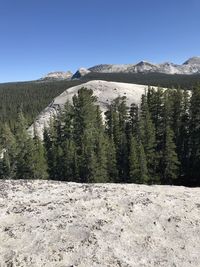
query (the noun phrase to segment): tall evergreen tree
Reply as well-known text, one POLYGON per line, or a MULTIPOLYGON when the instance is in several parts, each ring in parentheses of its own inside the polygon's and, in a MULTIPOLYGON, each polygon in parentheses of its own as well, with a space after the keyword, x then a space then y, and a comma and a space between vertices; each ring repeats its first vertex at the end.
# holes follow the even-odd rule
POLYGON ((156 145, 155 132, 155 128, 152 122, 149 110, 146 94, 142 96, 141 105, 140 118, 139 122, 140 130, 140 135, 141 141, 143 146, 147 164, 148 172, 148 179, 150 183, 157 182, 158 184, 158 178, 156 174, 156 145))
POLYGON ((176 146, 178 146, 178 142, 181 134, 181 119, 183 111, 183 91, 180 88, 176 89, 168 90, 169 96, 170 99, 172 112, 171 117, 171 126, 174 133, 174 138, 176 146))
POLYGON ((191 98, 190 117, 191 115, 190 132, 190 174, 191 184, 199 186, 200 184, 200 86, 198 86, 193 89, 191 98))
POLYGON ((106 129, 108 133, 110 138, 112 138, 115 145, 116 155, 117 164, 119 177, 118 178, 118 182, 126 182, 128 178, 128 143, 126 129, 127 129, 128 109, 126 103, 126 98, 124 97, 117 97, 111 104, 107 112, 106 113, 106 129))
POLYGON ((57 135, 56 126, 57 126, 55 118, 53 120, 52 118, 49 124, 49 127, 44 129, 44 144, 46 156, 47 160, 48 168, 49 179, 56 180, 61 178, 58 168, 58 160, 61 156, 61 152, 57 145, 57 135))
POLYGON ((33 139, 30 137, 27 131, 27 126, 26 121, 22 112, 23 111, 19 111, 15 134, 17 147, 16 148, 17 153, 16 158, 16 178, 19 179, 46 179, 47 177, 46 168, 46 164, 44 156, 44 153, 42 145, 37 137, 33 139))
POLYGON ((94 181, 95 177, 94 178, 95 171, 99 167, 97 163, 97 140, 98 136, 97 121, 100 119, 97 115, 96 97, 93 96, 93 91, 85 88, 81 88, 78 92, 78 94, 73 97, 74 113, 73 127, 74 131, 74 139, 76 146, 76 152, 79 171, 80 182, 90 182, 94 181))
POLYGON ((163 134, 163 143, 162 154, 161 163, 162 171, 161 173, 163 178, 162 179, 162 183, 167 184, 173 184, 176 179, 177 181, 179 170, 179 163, 177 154, 176 149, 176 145, 174 139, 174 133, 171 127, 171 106, 169 94, 169 91, 165 91, 164 96, 164 115, 163 119, 164 123, 163 134))
POLYGON ((14 179, 16 175, 16 141, 14 136, 10 129, 10 127, 6 124, 5 124, 2 131, 1 135, 0 152, 1 156, 0 161, 0 178, 3 179, 14 179))
POLYGON ((140 183, 141 179, 140 166, 138 155, 137 141, 136 140, 133 134, 130 140, 129 158, 129 182, 134 183, 140 183))
POLYGON ((107 145, 106 149, 107 167, 108 176, 109 182, 118 182, 119 178, 118 180, 119 175, 117 166, 116 149, 113 139, 114 138, 108 137, 107 136, 106 143, 107 145))
POLYGON ((179 133, 180 133, 177 140, 177 152, 179 160, 181 164, 180 173, 180 184, 183 184, 183 178, 184 180, 185 185, 190 185, 189 176, 189 157, 190 153, 189 148, 189 144, 190 124, 190 98, 189 94, 187 90, 184 90, 183 92, 182 105, 182 109, 180 121, 180 129, 179 133))
POLYGON ((96 109, 96 132, 95 151, 96 167, 95 165, 94 171, 95 171, 92 176, 93 176, 93 181, 96 182, 107 182, 109 181, 108 177, 107 162, 107 146, 105 134, 105 130, 103 125, 101 113, 99 106, 97 106, 96 109))
POLYGON ((36 131, 35 130, 33 141, 33 147, 34 145, 32 159, 33 164, 32 169, 32 173, 31 178, 34 179, 46 179, 48 178, 47 167, 47 163, 45 155, 45 150, 43 145, 39 137, 38 136, 36 131))

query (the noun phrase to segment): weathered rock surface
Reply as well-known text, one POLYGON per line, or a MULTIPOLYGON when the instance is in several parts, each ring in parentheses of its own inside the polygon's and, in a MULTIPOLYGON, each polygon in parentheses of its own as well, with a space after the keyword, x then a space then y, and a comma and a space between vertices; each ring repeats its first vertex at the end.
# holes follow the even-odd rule
POLYGON ((78 70, 77 71, 72 77, 72 79, 78 79, 88 74, 89 73, 91 72, 87 69, 85 68, 81 68, 78 70))
POLYGON ((200 266, 200 189, 190 189, 182 187, 158 186, 100 184, 92 185, 44 181, 0 181, 0 266, 40 267, 44 266, 61 267, 112 267, 116 266, 125 267, 141 266, 146 267, 164 266, 189 267, 200 266))
MULTIPOLYGON (((35 120, 34 124, 29 128, 29 132, 33 137, 34 133, 34 128, 37 132, 37 133, 42 140, 43 136, 43 131, 45 127, 48 127, 51 118, 58 115, 60 111, 64 108, 64 106, 67 101, 72 102, 73 95, 77 94, 79 89, 83 87, 93 90, 93 94, 97 97, 97 103, 100 107, 100 108, 103 113, 107 110, 108 105, 116 98, 125 96, 127 101, 127 105, 129 106, 133 103, 139 105, 141 101, 141 97, 145 92, 149 86, 144 85, 132 84, 127 83, 111 82, 95 80, 76 86, 72 87, 66 90, 52 101, 38 116, 35 120)), ((155 89, 158 87, 154 87, 155 89)))
POLYGON ((142 61, 136 64, 102 64, 94 66, 88 69, 92 72, 109 73, 155 73, 176 74, 185 74, 189 75, 194 74, 199 74, 200 72, 200 57, 192 57, 182 64, 180 65, 169 62, 165 62, 160 64, 156 64, 145 61, 142 61))
POLYGON ((73 75, 71 71, 64 72, 62 71, 57 71, 55 72, 51 72, 46 75, 40 79, 43 80, 62 80, 71 79, 72 75, 73 75))

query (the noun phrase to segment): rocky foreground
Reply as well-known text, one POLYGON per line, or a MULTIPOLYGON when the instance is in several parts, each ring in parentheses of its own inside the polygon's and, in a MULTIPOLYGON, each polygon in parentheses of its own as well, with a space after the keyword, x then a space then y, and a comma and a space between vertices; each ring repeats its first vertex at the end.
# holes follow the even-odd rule
POLYGON ((0 181, 0 266, 15 266, 26 267, 30 266, 67 267, 94 267, 99 266, 106 267, 117 266, 121 267, 144 266, 174 266, 186 267, 193 266, 200 266, 200 188, 192 189, 182 187, 102 184, 92 185, 42 181, 20 181, 0 181))

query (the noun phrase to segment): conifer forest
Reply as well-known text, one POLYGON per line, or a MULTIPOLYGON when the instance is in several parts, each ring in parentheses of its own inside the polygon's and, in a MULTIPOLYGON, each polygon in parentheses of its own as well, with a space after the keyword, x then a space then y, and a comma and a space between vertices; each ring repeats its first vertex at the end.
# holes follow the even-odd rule
POLYGON ((96 103, 97 98, 93 96, 93 91, 82 87, 73 98, 72 103, 68 102, 58 116, 52 119, 48 128, 45 127, 43 141, 38 137, 36 129, 33 138, 27 133, 28 123, 23 113, 23 109, 19 108, 13 128, 7 123, 2 123, 1 127, 0 144, 1 155, 0 160, 0 179, 44 179, 68 181, 87 183, 105 183, 109 182, 120 183, 161 184, 195 186, 200 186, 200 87, 196 86, 192 90, 166 89, 159 88, 156 90, 150 87, 142 97, 140 106, 132 104, 129 108, 126 103, 126 97, 117 97, 109 106, 104 115, 96 103))

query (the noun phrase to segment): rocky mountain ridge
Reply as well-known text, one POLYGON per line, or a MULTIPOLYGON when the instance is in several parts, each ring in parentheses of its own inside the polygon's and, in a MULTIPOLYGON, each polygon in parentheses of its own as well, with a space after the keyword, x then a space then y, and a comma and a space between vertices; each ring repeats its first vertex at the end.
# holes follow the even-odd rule
POLYGON ((65 71, 54 71, 56 72, 51 72, 47 74, 43 77, 42 76, 41 80, 63 80, 67 79, 68 80, 72 78, 73 74, 71 71, 63 72, 65 71))
POLYGON ((60 71, 58 72, 52 72, 48 74, 41 79, 45 80, 49 80, 68 79, 79 79, 84 76, 91 72, 100 73, 153 73, 174 74, 184 74, 189 75, 196 74, 200 74, 200 57, 192 57, 180 65, 169 62, 166 62, 158 64, 151 63, 146 61, 142 61, 138 63, 134 64, 101 64, 88 68, 82 68, 78 69, 73 75, 71 71, 65 72, 60 71))
POLYGON ((93 72, 110 73, 114 72, 137 73, 150 73, 157 72, 155 73, 176 74, 195 74, 200 73, 200 57, 194 57, 189 59, 181 65, 176 64, 168 62, 163 63, 159 64, 154 64, 146 61, 142 61, 136 64, 121 64, 123 65, 103 64, 99 65, 89 68, 89 71, 93 72))

